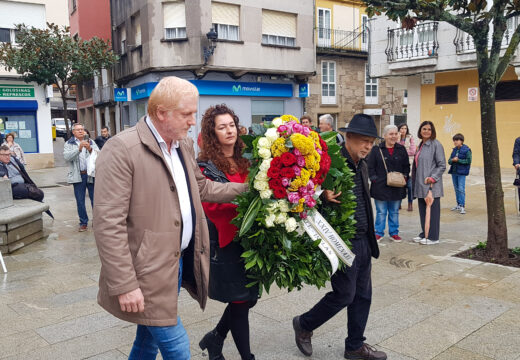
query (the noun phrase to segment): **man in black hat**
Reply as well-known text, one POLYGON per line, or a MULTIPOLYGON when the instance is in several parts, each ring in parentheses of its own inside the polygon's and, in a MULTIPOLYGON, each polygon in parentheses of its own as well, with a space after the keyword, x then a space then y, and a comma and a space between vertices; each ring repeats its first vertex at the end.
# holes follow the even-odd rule
MULTIPOLYGON (((296 343, 301 352, 308 357, 312 354, 312 346, 311 341, 312 331, 319 327, 347 306, 348 318, 348 335, 345 341, 345 349, 344 358, 349 359, 386 360, 386 354, 365 343, 364 333, 369 313, 372 295, 371 274, 371 257, 378 258, 379 254, 378 244, 375 237, 373 213, 370 198, 368 182, 368 170, 365 158, 370 152, 374 142, 378 136, 376 126, 371 116, 363 114, 355 114, 348 127, 339 129, 346 133, 347 140, 341 151, 354 175, 355 186, 353 190, 356 197, 357 205, 355 213, 356 225, 356 234, 351 241, 353 245, 353 251, 356 256, 352 266, 337 271, 331 278, 332 291, 328 293, 312 308, 307 312, 293 319, 293 325, 296 343)), ((334 194, 331 190, 326 190, 322 193, 326 202, 339 203, 337 198, 341 193, 334 194)))

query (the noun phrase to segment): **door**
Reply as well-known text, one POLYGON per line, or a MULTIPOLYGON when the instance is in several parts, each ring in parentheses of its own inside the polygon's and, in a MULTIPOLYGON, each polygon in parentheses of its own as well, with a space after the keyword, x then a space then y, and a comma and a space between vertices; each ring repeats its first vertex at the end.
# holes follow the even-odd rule
POLYGON ((318 8, 318 47, 331 47, 331 13, 330 9, 322 8, 318 8))

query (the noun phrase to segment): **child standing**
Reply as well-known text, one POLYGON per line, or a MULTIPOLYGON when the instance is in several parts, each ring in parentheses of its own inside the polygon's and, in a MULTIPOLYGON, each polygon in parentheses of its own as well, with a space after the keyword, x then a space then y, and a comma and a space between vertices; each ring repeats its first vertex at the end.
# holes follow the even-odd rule
POLYGON ((466 176, 469 175, 470 168, 472 157, 471 149, 466 145, 464 145, 464 136, 459 133, 453 136, 454 147, 448 161, 451 166, 448 173, 452 175, 453 184, 456 196, 457 205, 450 210, 455 211, 459 211, 461 215, 466 213, 465 208, 465 186, 466 176))

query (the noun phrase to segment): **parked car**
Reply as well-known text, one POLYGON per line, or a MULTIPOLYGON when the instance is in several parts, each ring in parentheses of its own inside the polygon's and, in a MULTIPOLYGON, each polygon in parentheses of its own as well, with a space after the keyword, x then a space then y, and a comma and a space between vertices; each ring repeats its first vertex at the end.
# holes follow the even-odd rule
MULTIPOLYGON (((67 133, 66 126, 64 118, 55 118, 53 119, 52 120, 52 125, 55 126, 56 130, 56 136, 58 137, 62 137, 66 139, 67 139, 67 133)), ((68 118, 69 128, 70 130, 71 128, 72 122, 68 118)))

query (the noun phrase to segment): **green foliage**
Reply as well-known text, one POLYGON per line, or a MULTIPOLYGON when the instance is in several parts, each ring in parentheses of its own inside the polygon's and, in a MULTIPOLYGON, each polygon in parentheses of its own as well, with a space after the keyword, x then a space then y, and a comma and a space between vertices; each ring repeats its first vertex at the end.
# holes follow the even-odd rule
MULTIPOLYGON (((234 202, 237 206, 238 216, 231 222, 240 228, 240 233, 235 240, 240 242, 244 249, 243 256, 247 275, 250 280, 249 286, 259 286, 260 292, 269 291, 273 283, 280 288, 285 288, 289 291, 296 289, 301 289, 304 284, 323 287, 330 278, 332 270, 328 259, 318 247, 320 241, 314 241, 305 233, 292 232, 288 234, 282 225, 269 228, 265 227, 265 220, 267 213, 266 207, 271 200, 261 200, 253 186, 254 178, 258 171, 261 162, 256 153, 256 141, 246 141, 245 155, 253 158, 248 178, 249 185, 251 190, 238 196, 234 202)), ((340 147, 335 144, 336 133, 332 132, 324 137, 330 144, 328 153, 331 157, 332 164, 327 178, 332 186, 326 187, 324 183, 321 187, 343 192, 339 199, 342 204, 325 204, 321 206, 320 212, 328 221, 349 247, 351 247, 349 240, 353 237, 355 230, 354 225, 355 197, 352 191, 354 185, 351 172, 339 151, 340 147)))
POLYGON ((477 246, 474 248, 478 249, 485 250, 487 246, 487 242, 479 242, 477 246))
POLYGON ((511 248, 512 253, 516 255, 520 255, 520 247, 516 247, 512 249, 511 248))

